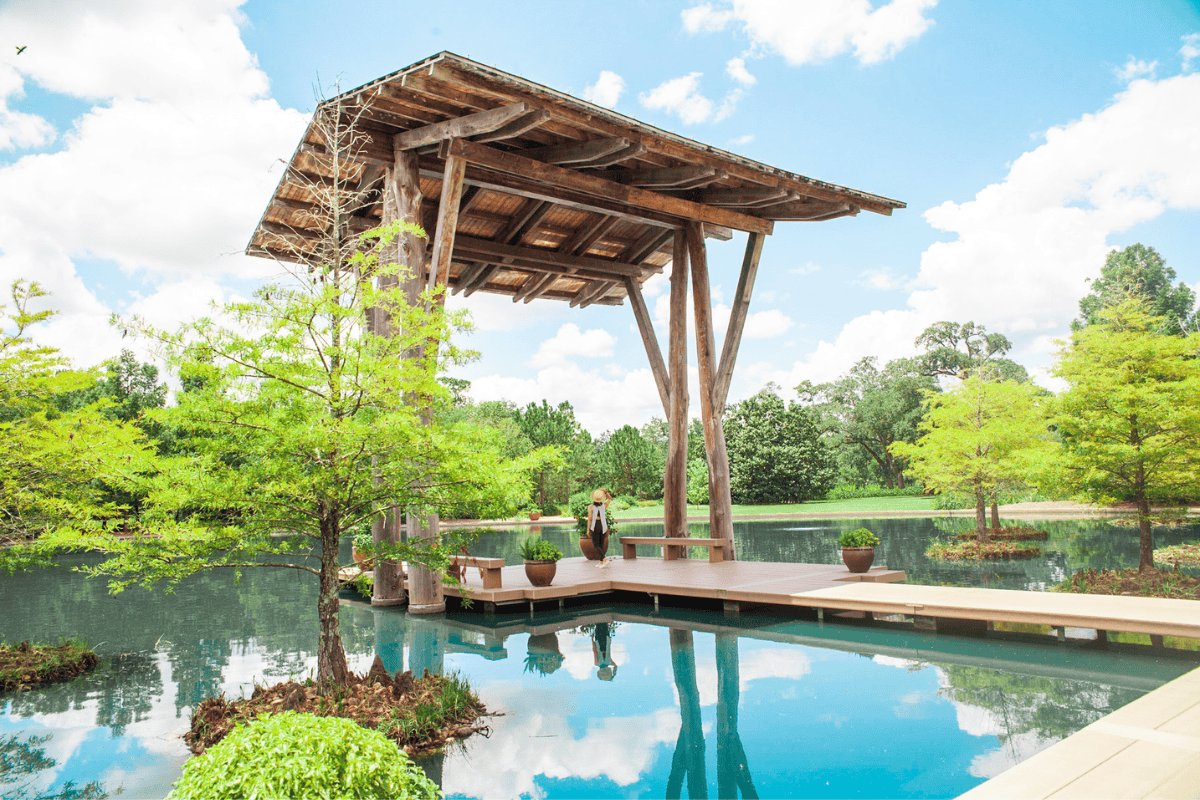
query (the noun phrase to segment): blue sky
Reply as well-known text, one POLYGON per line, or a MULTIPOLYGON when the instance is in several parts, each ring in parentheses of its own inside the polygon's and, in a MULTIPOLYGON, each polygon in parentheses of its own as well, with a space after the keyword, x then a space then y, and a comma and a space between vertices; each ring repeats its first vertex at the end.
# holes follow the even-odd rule
MULTIPOLYGON (((1106 251, 1139 241, 1155 246, 1188 285, 1200 285, 1200 6, 1193 2, 981 3, 911 0, 810 3, 793 0, 453 3, 360 2, 3 0, 0 17, 0 281, 34 277, 52 291, 60 316, 38 334, 83 364, 98 363, 131 343, 106 324, 111 312, 136 313, 168 328, 204 312, 208 302, 247 294, 276 268, 240 254, 314 105, 314 84, 350 88, 447 49, 675 132, 797 173, 903 200, 909 205, 889 218, 869 213, 825 223, 781 223, 768 239, 730 399, 748 396, 773 381, 787 393, 801 380, 832 380, 866 355, 886 360, 911 354, 914 336, 936 320, 975 321, 1014 340, 1013 355, 1053 387, 1044 373, 1106 251)), ((475 399, 569 400, 593 434, 663 414, 628 307, 573 309, 552 300, 523 305, 478 293, 467 302, 477 328, 464 342, 482 355, 457 373, 472 380, 475 399)), ((744 239, 709 244, 718 320, 734 289, 744 239)), ((647 284, 648 301, 663 323, 664 280, 647 284)))

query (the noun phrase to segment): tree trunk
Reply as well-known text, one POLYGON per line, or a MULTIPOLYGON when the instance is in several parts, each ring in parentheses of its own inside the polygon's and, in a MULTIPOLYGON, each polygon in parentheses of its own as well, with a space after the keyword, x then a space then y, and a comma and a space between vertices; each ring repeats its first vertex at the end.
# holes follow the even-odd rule
POLYGON ((317 681, 322 684, 346 684, 350 675, 340 634, 339 625, 338 572, 340 566, 338 556, 339 536, 340 532, 335 513, 324 509, 320 523, 322 550, 318 612, 320 628, 317 668, 317 681))
POLYGON ((1135 491, 1140 536, 1139 573, 1154 569, 1153 558, 1153 542, 1149 503, 1144 488, 1144 468, 1140 462, 1137 467, 1137 487, 1135 491))
MULTIPOLYGON (((689 270, 685 234, 681 230, 676 232, 674 240, 670 296, 668 358, 670 385, 670 404, 668 424, 668 450, 664 478, 664 530, 667 537, 688 537, 686 517, 687 493, 688 410, 687 367, 687 331, 686 308, 688 274, 689 270)), ((686 548, 680 548, 686 554, 686 548)))
POLYGON ((998 490, 991 495, 991 526, 993 530, 1000 530, 1000 523, 998 511, 998 490))
POLYGON ((977 541, 981 542, 985 542, 989 540, 987 528, 986 496, 981 479, 977 478, 974 481, 974 489, 976 520, 976 533, 977 541))

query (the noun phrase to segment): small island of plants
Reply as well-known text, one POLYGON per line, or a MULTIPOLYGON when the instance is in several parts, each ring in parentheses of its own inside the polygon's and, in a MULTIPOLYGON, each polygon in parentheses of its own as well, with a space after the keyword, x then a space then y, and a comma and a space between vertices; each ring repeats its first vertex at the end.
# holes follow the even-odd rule
POLYGON ((32 644, 26 640, 14 646, 0 643, 0 691, 23 691, 52 682, 69 679, 88 671, 99 662, 99 658, 83 641, 72 639, 55 646, 32 644))

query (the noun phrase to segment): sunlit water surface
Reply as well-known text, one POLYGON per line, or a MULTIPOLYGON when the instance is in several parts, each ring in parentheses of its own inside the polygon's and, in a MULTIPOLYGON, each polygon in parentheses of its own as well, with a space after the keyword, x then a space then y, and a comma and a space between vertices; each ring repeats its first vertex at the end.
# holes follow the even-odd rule
MULTIPOLYGON (((422 618, 351 602, 342 607, 341 630, 353 667, 364 671, 377 651, 389 669, 456 671, 466 676, 493 712, 490 737, 472 736, 463 746, 422 764, 450 796, 487 798, 546 797, 952 797, 1195 666, 1192 661, 1010 642, 986 641, 793 620, 785 616, 690 611, 634 605, 582 606, 551 612, 422 618)), ((196 576, 170 596, 136 589, 111 598, 102 585, 70 571, 65 567, 0 579, 0 635, 7 643, 83 635, 106 660, 97 671, 70 682, 0 699, 0 795, 5 799, 60 795, 68 783, 130 798, 165 796, 189 755, 181 739, 194 705, 217 692, 237 697, 260 684, 311 673, 316 661, 315 583, 302 574, 279 570, 247 571, 238 587, 228 573, 196 576)), ((886 562, 919 581, 1036 588, 1082 566, 1120 566, 1130 549, 1112 533, 1060 522, 1044 559, 972 570, 926 562, 929 520, 875 520, 886 562)), ((830 562, 837 533, 863 521, 738 524, 739 555, 748 559, 830 562)), ((511 556, 524 531, 487 533, 472 549, 476 554, 511 556)), ((571 530, 543 528, 541 534, 570 546, 571 530)))

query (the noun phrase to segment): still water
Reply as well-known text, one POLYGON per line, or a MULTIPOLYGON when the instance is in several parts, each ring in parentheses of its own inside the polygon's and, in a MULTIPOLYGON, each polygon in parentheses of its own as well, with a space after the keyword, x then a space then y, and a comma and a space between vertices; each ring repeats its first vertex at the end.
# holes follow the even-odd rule
MULTIPOLYGON (((353 668, 364 671, 377 651, 390 669, 458 671, 467 677, 493 712, 491 737, 478 736, 422 765, 450 796, 496 799, 523 797, 952 797, 1196 665, 1192 661, 1010 642, 982 641, 748 614, 732 620, 716 613, 617 605, 574 607, 565 612, 412 618, 400 611, 347 602, 342 608, 342 632, 353 668)), ((247 571, 238 587, 227 573, 195 576, 170 596, 132 589, 114 599, 102 585, 70 571, 64 567, 0 579, 0 637, 10 642, 83 635, 106 660, 97 671, 74 681, 28 693, 0 695, 0 790, 3 799, 61 795, 67 783, 129 798, 165 796, 189 755, 181 740, 194 704, 216 693, 238 696, 261 683, 310 674, 316 659, 315 585, 305 576, 280 570, 247 571)), ((819 561, 833 531, 856 523, 772 523, 765 537, 795 545, 768 558, 819 561), (787 526, 829 530, 802 541, 787 526)), ((525 531, 489 534, 475 546, 479 555, 505 555, 525 531)), ((739 531, 743 558, 767 552, 756 529, 739 531)), ((1064 541, 1050 560, 1064 568, 1087 556, 1064 541)), ((905 539, 884 529, 885 548, 905 539)), ((544 536, 570 539, 569 530, 545 530, 544 536)))

